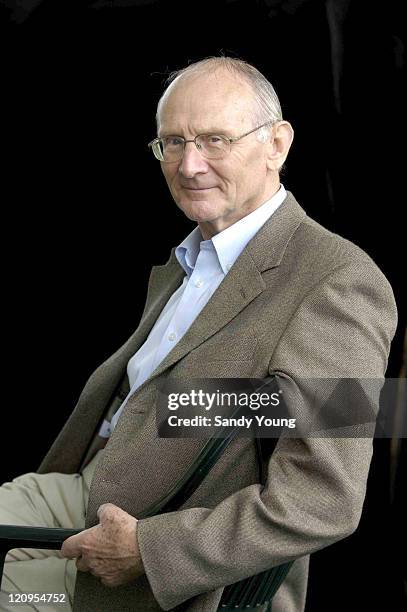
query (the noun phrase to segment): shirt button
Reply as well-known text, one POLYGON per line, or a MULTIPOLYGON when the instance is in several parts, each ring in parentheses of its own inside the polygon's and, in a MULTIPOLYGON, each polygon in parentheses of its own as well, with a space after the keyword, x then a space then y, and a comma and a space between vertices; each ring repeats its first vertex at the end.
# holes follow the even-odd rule
POLYGON ((227 270, 230 270, 232 266, 232 263, 227 263, 226 266, 227 270))
POLYGON ((195 281, 195 287, 199 288, 203 285, 203 281, 200 279, 199 279, 195 281))
POLYGON ((174 341, 176 338, 176 333, 172 332, 168 335, 168 340, 170 341, 174 341))

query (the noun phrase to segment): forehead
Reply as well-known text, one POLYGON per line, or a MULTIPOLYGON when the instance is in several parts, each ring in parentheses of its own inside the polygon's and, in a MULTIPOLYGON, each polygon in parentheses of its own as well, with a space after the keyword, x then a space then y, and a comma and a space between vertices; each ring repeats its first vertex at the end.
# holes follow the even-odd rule
POLYGON ((159 118, 159 135, 171 133, 183 134, 185 132, 196 133, 204 133, 208 131, 228 131, 232 132, 251 126, 253 107, 253 91, 248 83, 239 78, 224 71, 217 71, 209 75, 200 74, 182 77, 170 85, 161 104, 159 118))

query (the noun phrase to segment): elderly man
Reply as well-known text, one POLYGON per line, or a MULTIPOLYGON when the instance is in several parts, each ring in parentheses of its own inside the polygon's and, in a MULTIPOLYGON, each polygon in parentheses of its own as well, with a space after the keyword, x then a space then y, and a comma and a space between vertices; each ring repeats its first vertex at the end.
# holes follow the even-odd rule
POLYGON ((11 550, 5 566, 3 602, 10 591, 69 593, 68 609, 92 611, 161 610, 216 611, 225 586, 292 560, 294 564, 273 600, 273 612, 301 612, 305 606, 309 554, 351 534, 357 527, 362 509, 372 449, 370 438, 280 438, 268 463, 265 487, 260 484, 252 439, 236 438, 181 509, 138 520, 138 516, 176 484, 204 445, 205 440, 158 437, 155 420, 157 391, 164 380, 196 378, 264 378, 273 372, 294 382, 305 377, 383 377, 396 324, 396 311, 391 288, 379 269, 361 249, 312 221, 278 179, 294 136, 291 125, 283 119, 275 90, 262 74, 243 61, 224 57, 206 59, 174 74, 159 103, 157 115, 158 136, 150 143, 176 204, 197 226, 171 254, 166 265, 153 268, 141 323, 129 340, 91 375, 73 413, 36 473, 24 475, 0 488, 0 523, 86 528, 65 541, 61 552, 11 550))

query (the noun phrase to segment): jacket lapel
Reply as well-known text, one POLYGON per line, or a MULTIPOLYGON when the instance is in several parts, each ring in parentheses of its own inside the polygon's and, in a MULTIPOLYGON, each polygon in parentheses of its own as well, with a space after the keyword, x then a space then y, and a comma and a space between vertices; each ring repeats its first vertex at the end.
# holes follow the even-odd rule
POLYGON ((157 376, 181 359, 192 350, 207 340, 222 328, 263 291, 265 285, 259 272, 254 262, 248 253, 243 252, 237 265, 233 266, 215 292, 181 339, 153 372, 152 376, 157 376))

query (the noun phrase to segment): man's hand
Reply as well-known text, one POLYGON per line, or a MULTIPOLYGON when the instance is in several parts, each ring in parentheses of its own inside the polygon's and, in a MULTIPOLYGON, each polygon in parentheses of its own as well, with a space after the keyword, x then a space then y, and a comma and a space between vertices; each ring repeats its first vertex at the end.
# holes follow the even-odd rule
POLYGON ((105 586, 114 587, 126 584, 134 580, 144 573, 144 569, 137 541, 137 519, 133 517, 114 504, 108 503, 100 506, 98 510, 99 524, 65 540, 61 549, 62 556, 69 558, 77 558, 76 565, 79 571, 88 571, 100 579, 105 586))

